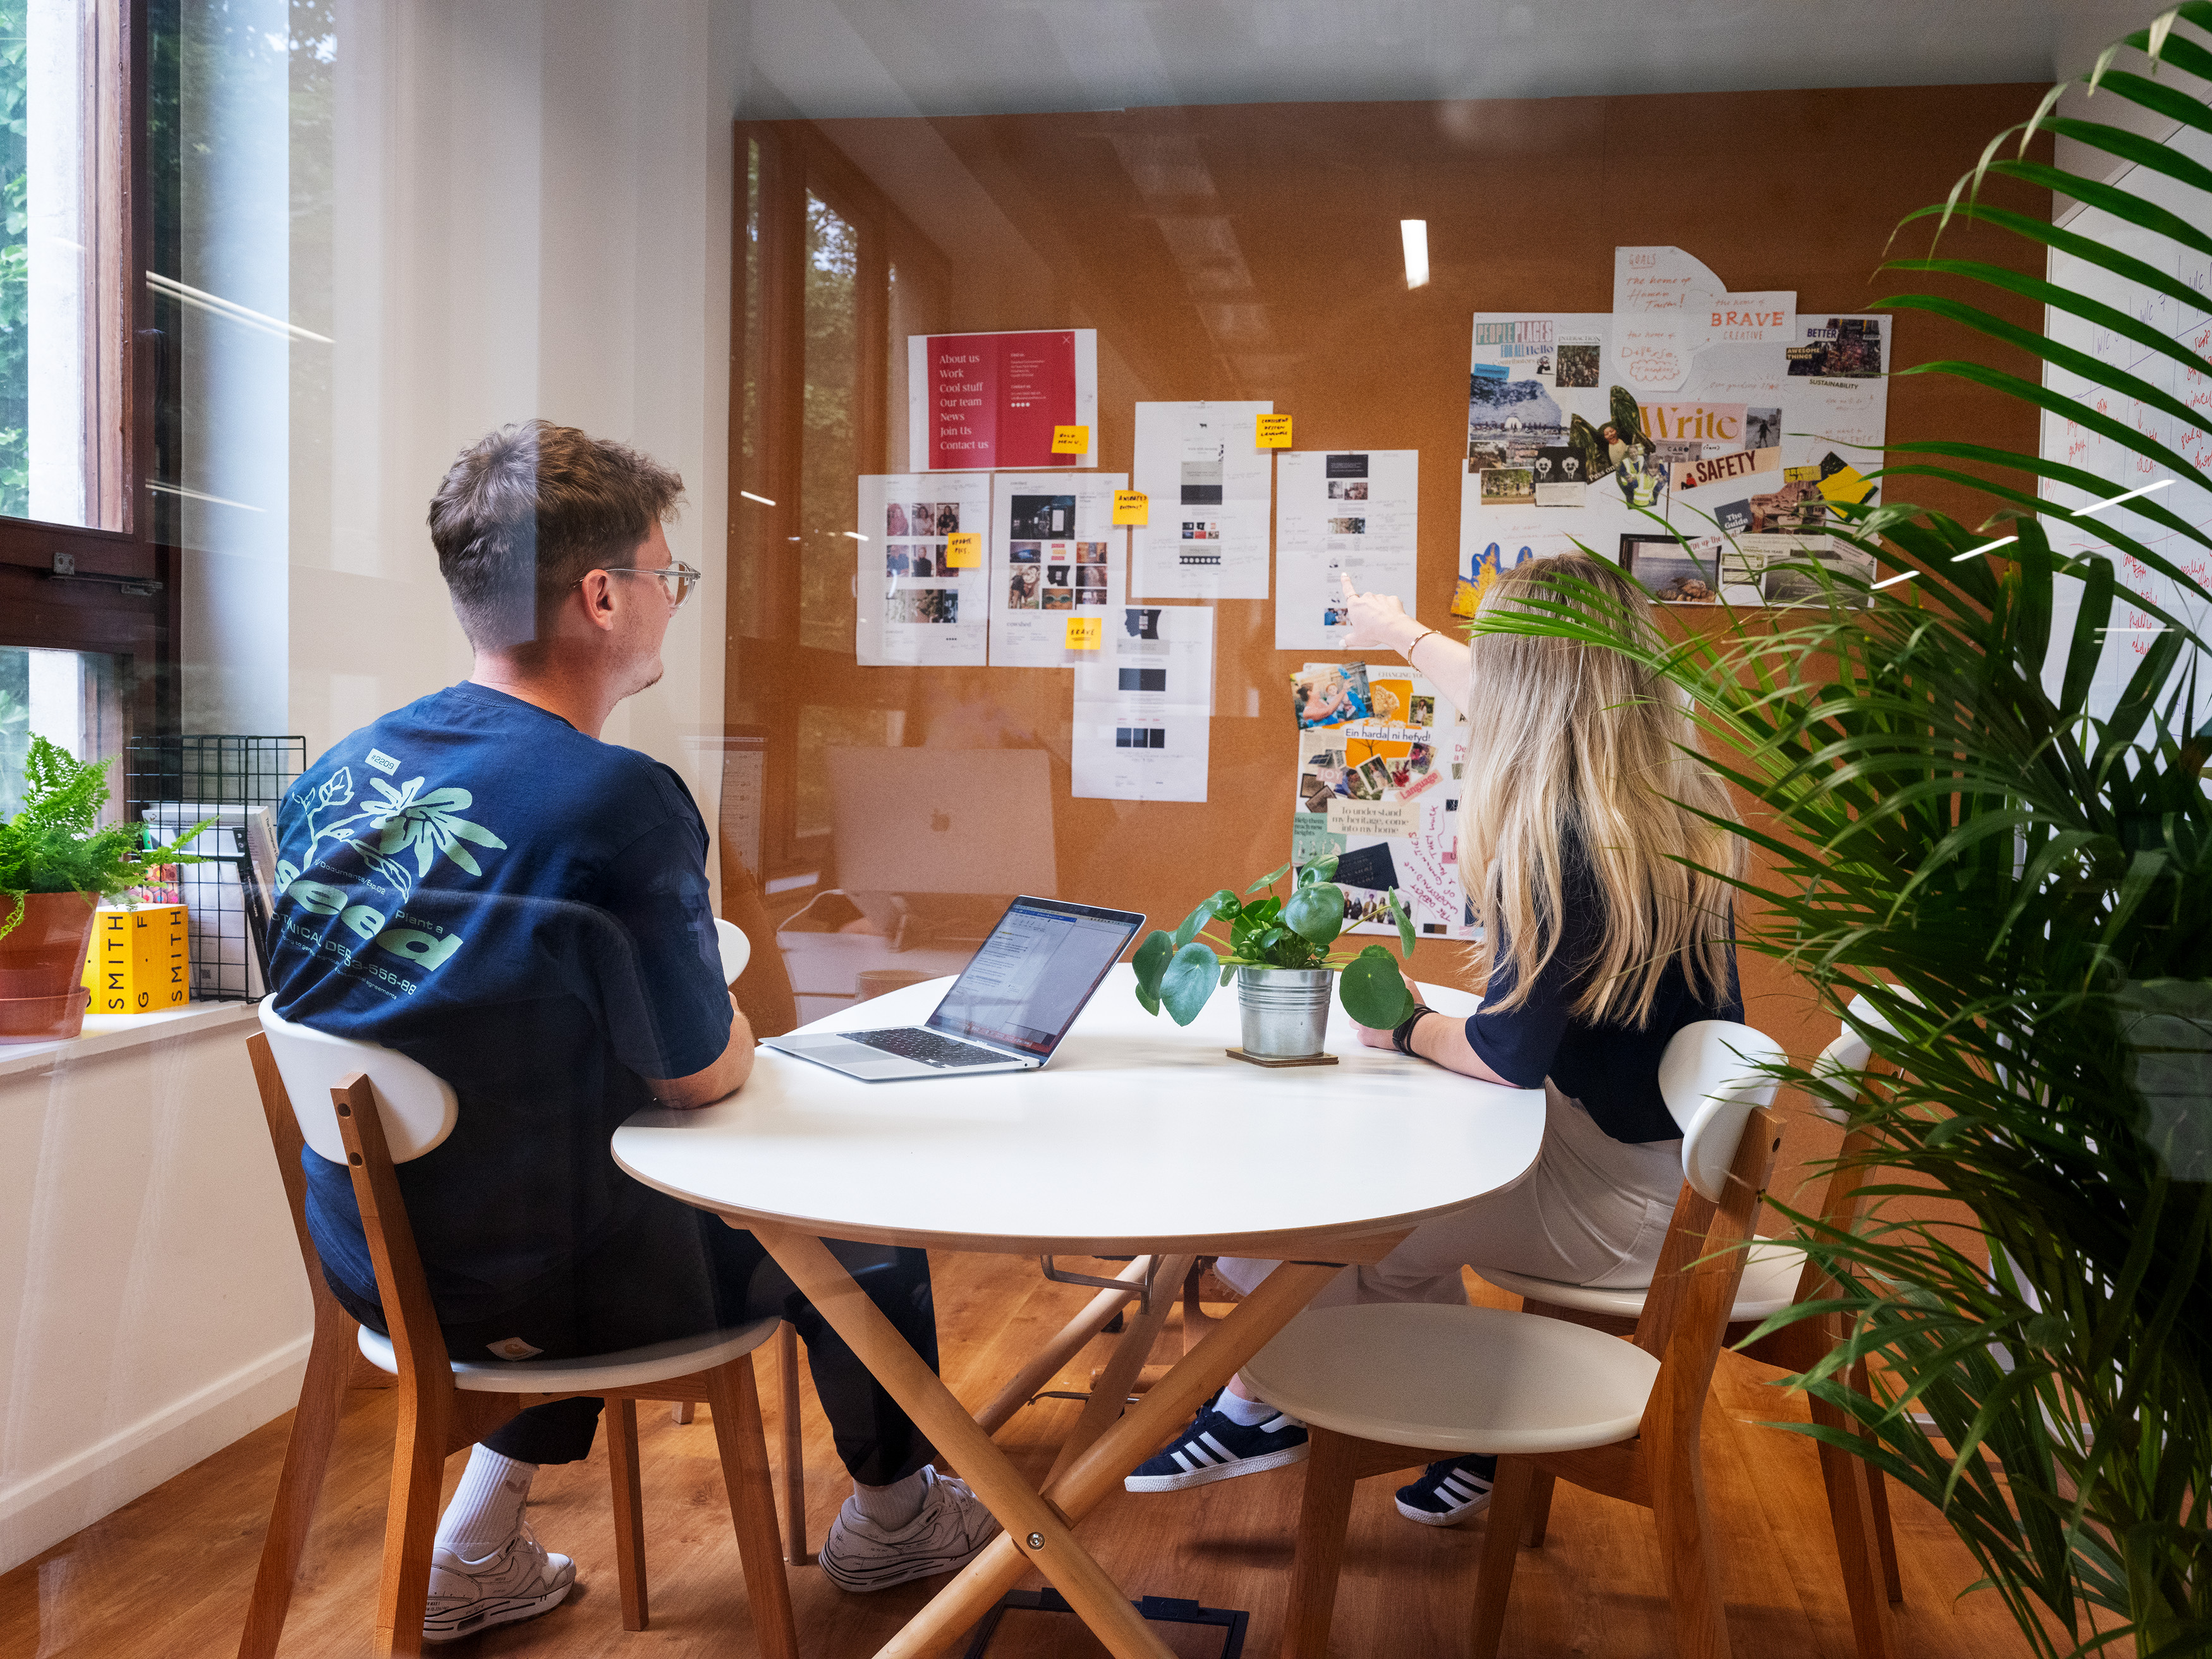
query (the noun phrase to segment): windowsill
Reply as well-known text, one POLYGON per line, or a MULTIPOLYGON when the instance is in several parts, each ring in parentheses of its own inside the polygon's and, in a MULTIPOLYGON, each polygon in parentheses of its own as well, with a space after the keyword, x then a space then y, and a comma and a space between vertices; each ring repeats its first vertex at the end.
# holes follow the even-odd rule
POLYGON ((0 1044, 0 1078, 40 1071, 57 1062, 66 1063, 222 1026, 255 1022, 258 1014, 256 1003, 244 1002, 193 1003, 181 1009, 141 1015, 88 1015, 77 1038, 39 1042, 0 1044))

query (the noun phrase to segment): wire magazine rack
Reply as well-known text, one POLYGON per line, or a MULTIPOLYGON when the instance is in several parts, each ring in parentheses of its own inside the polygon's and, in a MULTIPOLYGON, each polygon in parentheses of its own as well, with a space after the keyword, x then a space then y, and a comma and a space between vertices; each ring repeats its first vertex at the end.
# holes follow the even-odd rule
POLYGON ((305 737, 214 734, 137 737, 125 744, 125 813, 144 821, 153 844, 167 844, 204 818, 214 821, 182 850, 207 856, 210 862, 176 866, 173 882, 187 909, 191 998, 202 1001, 255 1000, 266 993, 269 972, 270 911, 275 894, 276 813, 284 793, 306 768, 305 737))

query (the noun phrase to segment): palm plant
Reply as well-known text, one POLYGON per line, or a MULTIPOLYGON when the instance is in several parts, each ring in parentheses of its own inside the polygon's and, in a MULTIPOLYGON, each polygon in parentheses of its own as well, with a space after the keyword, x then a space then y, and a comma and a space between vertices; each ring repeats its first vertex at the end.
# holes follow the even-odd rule
MULTIPOLYGON (((2212 1652, 2212 810, 2204 785, 2212 739, 2197 671, 2207 529, 2176 507, 2212 483, 2201 465, 2212 413, 2100 355, 2023 330, 1972 301, 1910 293, 1888 306, 1948 316, 2050 366, 2042 385, 1971 361, 1920 365, 2018 396, 2146 464, 2120 482, 2062 460, 1951 441, 1893 445, 1885 507, 1850 512, 1839 537, 1907 578, 1869 586, 1815 569, 1830 602, 1677 644, 1644 641, 1595 589, 1476 627, 1564 636, 1628 653, 1689 695, 1726 757, 1720 769, 1765 811, 1743 834, 1767 854, 1744 945, 1802 970, 1839 1014, 1864 994, 1881 1022, 1856 1021, 1874 1056, 1863 1072, 1785 1068, 1784 1081, 1844 1109, 1872 1133, 1866 1218, 1847 1231, 1789 1211, 1834 1288, 1769 1324, 1840 1310, 1850 1334, 1826 1366, 1790 1381, 1855 1418, 1857 1433, 1811 1427, 1941 1507, 2041 1656, 2131 1645, 2140 1656, 2212 1652), (1936 477, 1995 500, 1995 520, 1976 526, 1894 501, 1900 481, 1936 477), (2175 484, 2118 521, 2074 510, 2156 477, 2175 484), (1844 1386, 1850 1365, 1875 1359, 1873 1399, 1844 1386), (1954 1200, 1967 1221, 1929 1220, 1931 1199, 1954 1200)), ((2056 89, 2033 119, 1995 142, 1948 204, 1912 217, 1981 222, 2052 250, 2052 281, 1936 252, 1887 265, 2011 292, 2141 349, 2141 360, 2212 378, 2202 329, 2212 173, 2185 153, 2212 131, 2212 111, 2153 76, 2114 69, 2116 46, 2087 77, 2097 94, 2180 123, 2185 143, 2159 146, 2120 126, 2055 116, 2056 89), (2087 204, 2102 225, 2061 229, 1979 199, 1991 173, 2057 189, 2087 204), (2047 131, 2137 164, 2127 180, 2108 185, 2027 159, 2027 140, 2047 131), (2186 326, 2178 335, 2082 290, 2094 282, 2174 301, 2186 326)), ((2212 28, 2212 7, 2199 0, 2121 44, 2209 79, 2212 53, 2173 25, 2212 28)))

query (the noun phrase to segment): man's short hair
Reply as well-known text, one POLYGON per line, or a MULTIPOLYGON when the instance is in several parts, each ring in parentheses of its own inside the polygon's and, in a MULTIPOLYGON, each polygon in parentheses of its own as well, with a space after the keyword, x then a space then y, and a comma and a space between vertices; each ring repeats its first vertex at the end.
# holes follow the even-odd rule
POLYGON ((670 516, 684 488, 680 476, 634 449, 540 419, 499 428, 463 452, 441 483, 428 513, 431 536, 458 618, 476 649, 513 649, 544 637, 543 623, 586 571, 626 561, 655 526, 670 516))

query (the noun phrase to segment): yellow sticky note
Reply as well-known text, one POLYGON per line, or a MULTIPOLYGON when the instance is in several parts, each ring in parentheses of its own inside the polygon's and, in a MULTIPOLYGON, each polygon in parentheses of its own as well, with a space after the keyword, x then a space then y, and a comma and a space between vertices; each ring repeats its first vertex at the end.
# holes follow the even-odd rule
POLYGON ((1132 490, 1116 490, 1115 495, 1111 522, 1115 526, 1144 526, 1148 525, 1148 496, 1145 492, 1132 490))
POLYGON ((1819 492, 1829 501, 1856 503, 1864 499, 1874 487, 1856 468, 1846 465, 1821 481, 1819 492))
POLYGON ((1090 450, 1090 428, 1080 425, 1054 425, 1051 451, 1054 454, 1083 454, 1090 450))
POLYGON ((980 568, 981 562, 982 535, 979 532, 959 532, 948 535, 945 563, 953 568, 980 568))
POLYGON ((1088 651, 1100 649, 1103 639, 1103 618, 1092 617, 1071 617, 1066 619, 1066 649, 1088 651))
POLYGON ((1261 414, 1255 416, 1255 447, 1270 448, 1286 448, 1291 446, 1292 417, 1286 414, 1261 414))
POLYGON ((1817 465, 1786 467, 1784 471, 1784 482, 1789 483, 1818 483, 1820 478, 1820 471, 1817 465))

